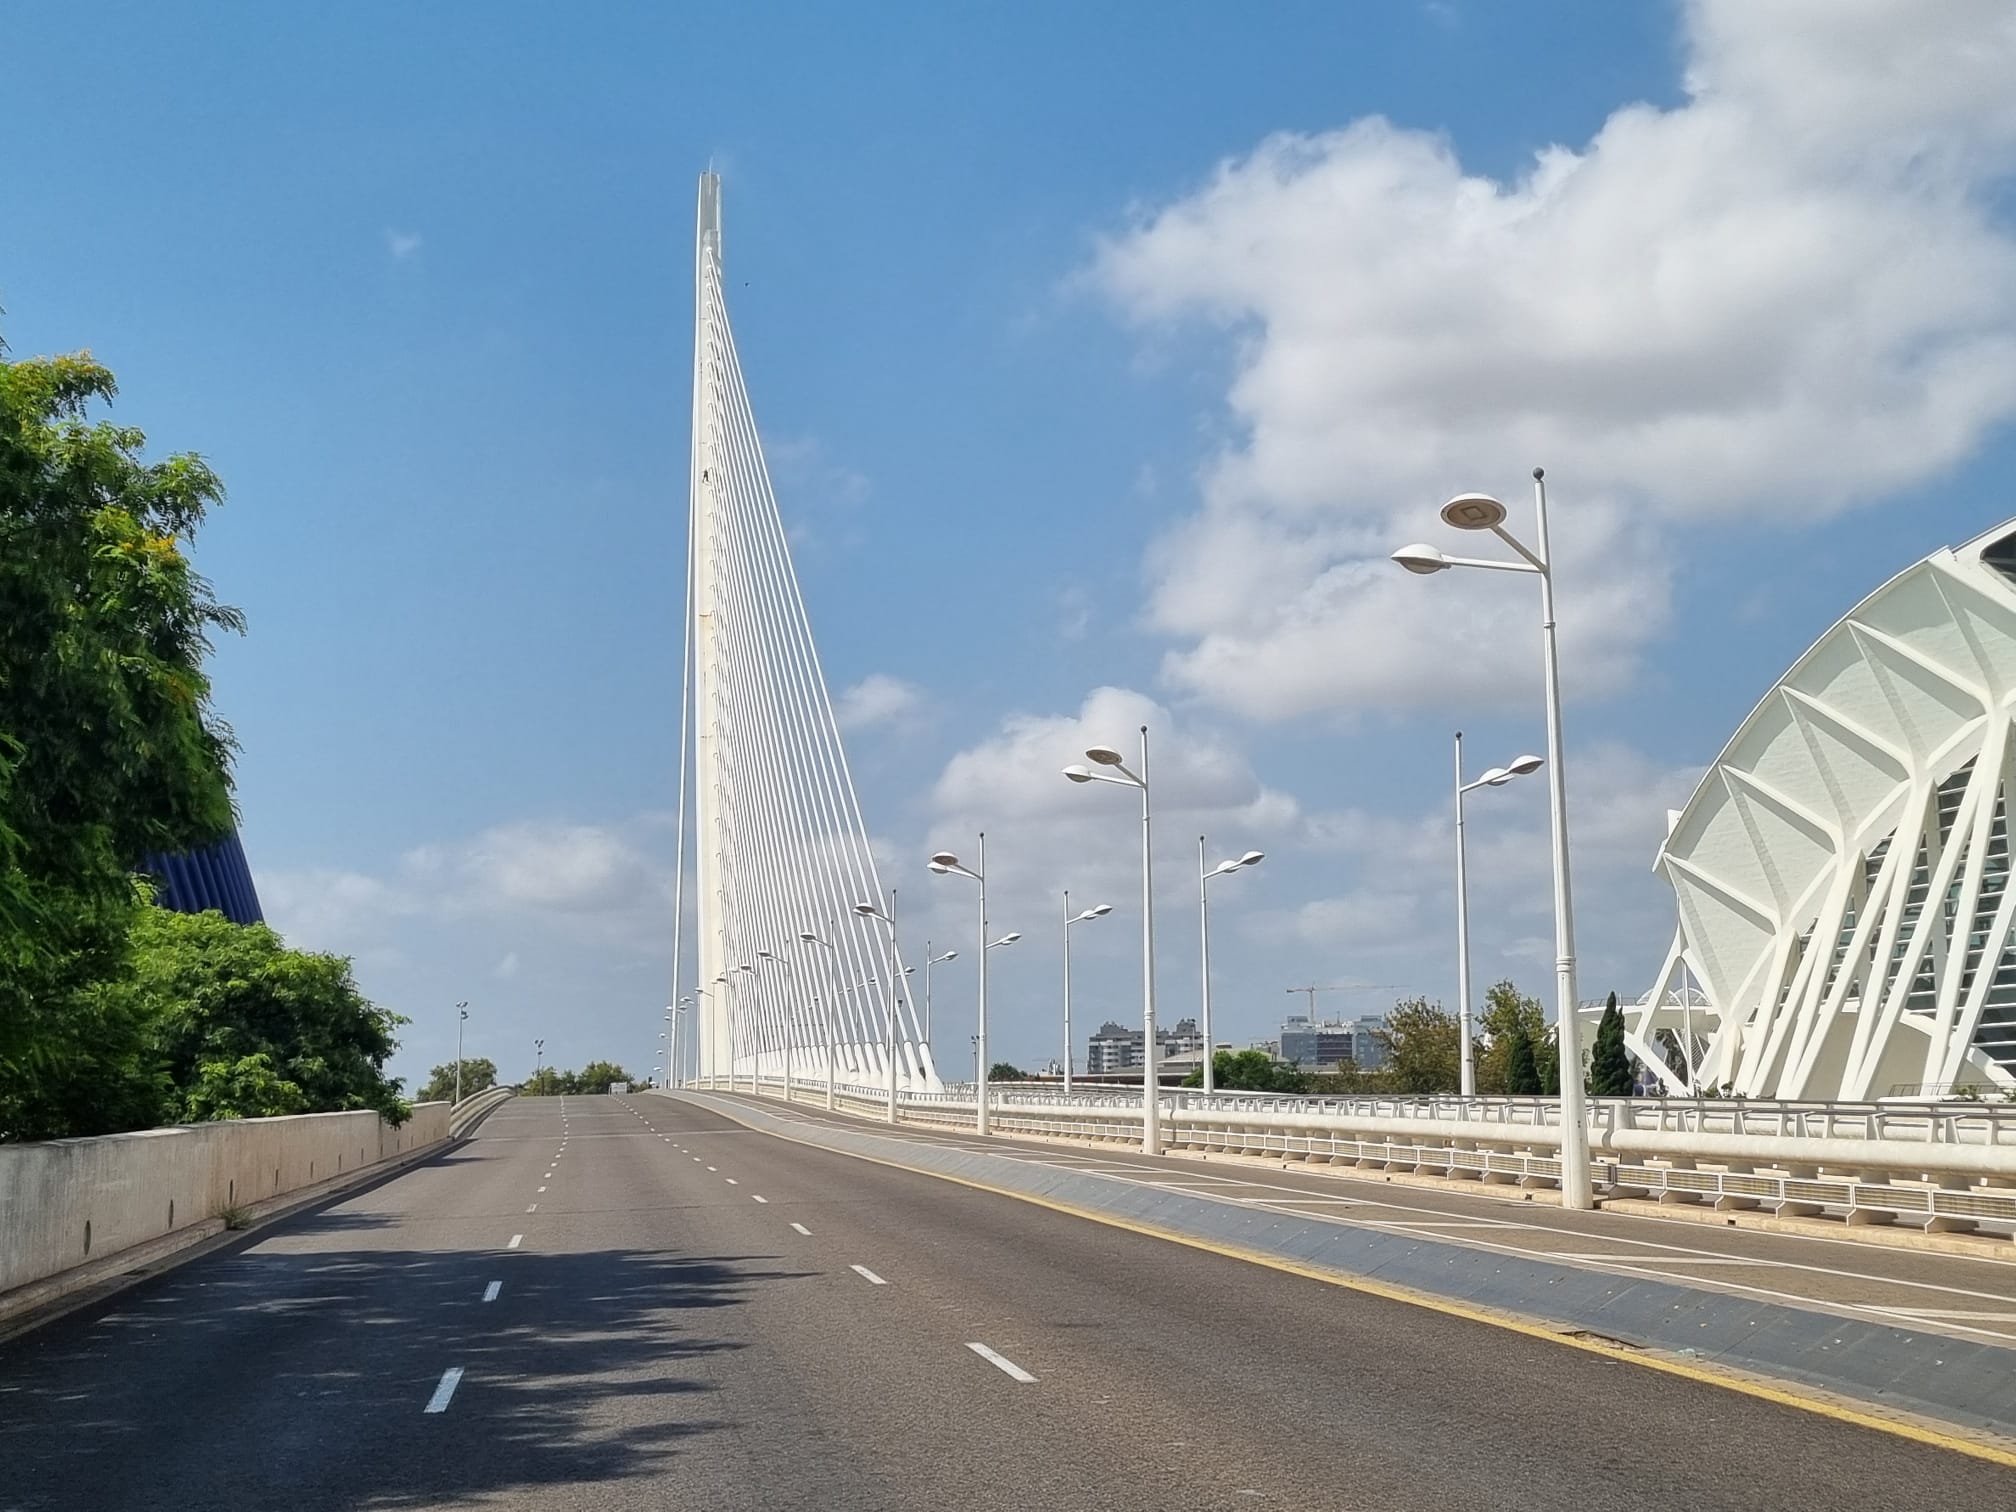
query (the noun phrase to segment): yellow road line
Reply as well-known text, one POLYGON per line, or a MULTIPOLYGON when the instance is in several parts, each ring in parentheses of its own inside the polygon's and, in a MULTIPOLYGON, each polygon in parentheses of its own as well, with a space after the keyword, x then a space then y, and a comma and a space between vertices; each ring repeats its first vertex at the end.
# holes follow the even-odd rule
POLYGON ((719 1110, 754 1131, 905 1172, 931 1177, 1104 1225, 1471 1322, 1478 1323, 1842 1422, 2016 1469, 2016 1450, 1974 1439, 1912 1419, 1886 1417, 1789 1386, 1770 1383, 1730 1368, 1692 1364, 1597 1339, 1577 1337, 1554 1327, 1391 1284, 1306 1265, 1267 1252, 1212 1241, 968 1177, 921 1169, 892 1159, 842 1149, 749 1122, 731 1108, 719 1110))

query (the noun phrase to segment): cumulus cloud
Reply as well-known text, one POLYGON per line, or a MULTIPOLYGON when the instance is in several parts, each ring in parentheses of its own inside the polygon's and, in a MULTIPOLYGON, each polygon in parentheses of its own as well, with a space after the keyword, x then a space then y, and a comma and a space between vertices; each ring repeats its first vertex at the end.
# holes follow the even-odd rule
POLYGON ((402 231, 387 228, 384 235, 387 250, 395 261, 403 261, 415 256, 422 246, 423 238, 418 232, 402 231))
POLYGON ((917 686, 887 674, 874 673, 842 692, 835 705, 836 718, 843 730, 855 730, 904 722, 920 712, 924 704, 923 691, 917 686))
POLYGON ((1960 462, 2016 410, 2016 242, 1993 212, 2016 132, 2006 79, 2016 63, 2016 13, 1950 0, 1903 7, 1872 0, 1699 0, 1684 10, 1685 102, 1672 109, 1622 104, 1587 144, 1549 147, 1509 183, 1469 173, 1445 138, 1372 117, 1324 134, 1278 134, 1103 244, 1091 276, 1146 331, 1203 323, 1231 334, 1234 370, 1227 398, 1237 437, 1205 465, 1201 509, 1152 553, 1149 621, 1183 642, 1164 663, 1171 685, 1252 717, 1279 718, 1355 705, 1526 699, 1537 677, 1530 583, 1410 579, 1384 559, 1406 540, 1446 538, 1432 511, 1447 493, 1480 486, 1502 494, 1528 531, 1524 467, 1543 462, 1555 472, 1555 545, 1564 598, 1564 654, 1580 694, 1616 688, 1666 622, 1676 533, 1745 527, 1760 509, 1778 521, 1814 520, 1896 491, 1960 462))

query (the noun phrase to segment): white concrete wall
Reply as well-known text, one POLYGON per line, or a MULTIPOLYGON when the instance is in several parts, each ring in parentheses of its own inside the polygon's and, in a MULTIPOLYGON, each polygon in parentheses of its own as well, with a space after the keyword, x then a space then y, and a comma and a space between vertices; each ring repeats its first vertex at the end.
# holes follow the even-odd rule
POLYGON ((329 1113, 179 1126, 99 1137, 0 1146, 0 1294, 218 1216, 228 1207, 246 1207, 364 1169, 443 1141, 448 1137, 450 1104, 420 1103, 407 1123, 395 1129, 374 1112, 329 1113))

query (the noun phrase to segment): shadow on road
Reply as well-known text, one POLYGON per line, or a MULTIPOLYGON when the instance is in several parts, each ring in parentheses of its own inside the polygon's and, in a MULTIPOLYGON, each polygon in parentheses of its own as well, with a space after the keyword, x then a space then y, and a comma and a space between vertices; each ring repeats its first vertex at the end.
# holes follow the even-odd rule
MULTIPOLYGON (((722 1257, 625 1250, 569 1254, 256 1247, 199 1262, 128 1291, 106 1304, 0 1346, 0 1507, 10 1512, 100 1512, 120 1508, 347 1508, 426 1505, 507 1490, 613 1481, 661 1472, 686 1438, 733 1426, 709 1415, 713 1357, 741 1347, 730 1319, 757 1289, 803 1279, 762 1256, 722 1257), (422 1412, 449 1367, 465 1371, 447 1412, 422 1412), (502 1283, 495 1302, 481 1300, 491 1281, 502 1283)), ((373 1228, 372 1214, 321 1214, 289 1226, 287 1239, 373 1228)))

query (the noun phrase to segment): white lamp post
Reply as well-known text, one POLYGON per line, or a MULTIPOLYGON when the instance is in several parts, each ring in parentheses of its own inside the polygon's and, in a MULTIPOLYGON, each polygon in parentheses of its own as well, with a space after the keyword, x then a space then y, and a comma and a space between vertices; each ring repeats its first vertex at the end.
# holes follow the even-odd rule
POLYGON ((668 1085, 675 1088, 684 1086, 684 1066, 691 1032, 685 1028, 686 1016, 689 1006, 695 1001, 691 996, 677 998, 672 1010, 671 1052, 668 1069, 668 1085))
POLYGON ((1149 1154, 1159 1153, 1159 1100, 1154 983, 1151 822, 1147 726, 1140 726, 1140 774, 1129 772, 1117 750, 1106 747, 1087 748, 1087 760, 1118 775, 1077 766, 1065 767, 1064 776, 1075 782, 1113 782, 1138 788, 1141 794, 1142 832, 1143 1002, 1144 1041, 1143 1148, 1149 1154))
POLYGON ((1239 857, 1223 861, 1216 868, 1206 868, 1206 837, 1199 835, 1200 898, 1200 960, 1202 1028, 1204 1042, 1202 1072, 1202 1088, 1207 1096, 1215 1091, 1215 1042, 1212 1032, 1209 946, 1208 883, 1214 876, 1227 875, 1257 865, 1264 859, 1264 853, 1252 849, 1239 857))
POLYGON ((458 1017, 458 1037, 455 1078, 455 1102, 458 1106, 462 1100, 464 1027, 469 1016, 467 1000, 457 1003, 458 1017))
POLYGON ((1479 787, 1497 787, 1539 769, 1544 764, 1540 756, 1522 755, 1506 766, 1491 768, 1476 780, 1465 784, 1463 772, 1462 733, 1455 732, 1455 812, 1458 996, 1461 1051, 1460 1091, 1465 1098, 1476 1094, 1469 958, 1464 796, 1479 787))
POLYGON ((924 984, 924 1022, 923 1031, 926 1044, 930 1046, 932 1035, 931 985, 930 970, 933 965, 947 962, 957 959, 958 951, 952 950, 933 956, 931 943, 927 938, 926 947, 926 957, 923 968, 924 984))
POLYGON ((1442 521, 1457 529, 1491 531, 1517 554, 1519 561, 1451 557, 1426 544, 1409 545, 1394 553, 1392 558, 1409 571, 1425 575, 1461 566, 1537 574, 1541 585, 1543 665, 1550 784, 1556 942, 1557 1037, 1560 1055, 1561 1183, 1563 1207, 1589 1209, 1593 1201, 1576 1003, 1576 978, 1562 738, 1556 623, 1544 469, 1534 468, 1537 549, 1529 549, 1503 527, 1507 508, 1492 496, 1474 493, 1456 496, 1441 508, 1442 521))
POLYGON ((891 994, 885 1008, 885 1053, 887 1076, 887 1098, 886 1121, 892 1125, 898 1122, 897 1046, 896 1020, 899 1010, 902 979, 895 921, 896 890, 891 888, 889 911, 885 913, 873 903, 865 902, 855 904, 855 914, 880 919, 888 926, 890 935, 892 974, 891 994))
POLYGON ((784 1010, 782 1027, 784 1076, 784 1100, 788 1103, 794 1100, 793 1021, 795 1014, 795 979, 791 970, 790 958, 781 946, 777 951, 758 951, 759 958, 775 961, 784 968, 785 978, 784 1010))
MULTIPOLYGON (((835 1024, 830 993, 822 1017, 826 1041, 826 1109, 832 1112, 836 1106, 837 1048, 835 1034, 835 1024)), ((820 945, 837 957, 837 948, 831 943, 812 931, 801 931, 798 938, 804 943, 820 945)), ((819 994, 814 993, 815 1008, 819 1001, 819 994)))
POLYGON ((1063 1065, 1063 1087, 1067 1098, 1071 1092, 1073 1063, 1071 1027, 1072 971, 1071 966, 1071 926, 1106 916, 1112 912, 1112 904, 1101 904, 1073 916, 1070 910, 1070 894, 1067 888, 1063 893, 1063 988, 1062 1021, 1064 1058, 1063 1065))
POLYGON ((976 1133, 986 1135, 989 1131, 989 1099, 984 1070, 986 1045, 989 926, 985 877, 985 834, 981 831, 978 837, 978 856, 976 869, 963 866, 956 855, 948 851, 936 853, 930 858, 929 869, 935 874, 947 874, 965 877, 976 882, 979 892, 979 933, 977 1033, 975 1043, 976 1085, 976 1133))

